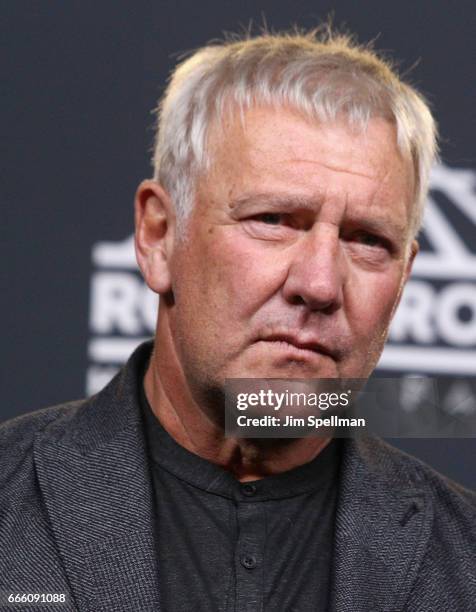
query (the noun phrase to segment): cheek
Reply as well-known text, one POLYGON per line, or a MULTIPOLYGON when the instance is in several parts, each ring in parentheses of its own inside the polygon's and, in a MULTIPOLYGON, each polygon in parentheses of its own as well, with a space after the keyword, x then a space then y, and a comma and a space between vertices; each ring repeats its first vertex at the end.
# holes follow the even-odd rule
POLYGON ((351 320, 351 324, 354 330, 359 330, 364 337, 375 333, 376 328, 382 331, 386 329, 391 319, 393 309, 398 296, 401 276, 400 272, 389 271, 384 273, 367 274, 354 281, 348 289, 347 296, 348 315, 351 320))
POLYGON ((207 273, 210 285, 220 302, 225 301, 228 312, 233 313, 238 317, 248 318, 252 316, 261 305, 267 301, 279 285, 280 279, 279 267, 274 253, 258 244, 253 243, 246 237, 230 231, 228 236, 221 241, 209 247, 208 259, 210 268, 207 273))

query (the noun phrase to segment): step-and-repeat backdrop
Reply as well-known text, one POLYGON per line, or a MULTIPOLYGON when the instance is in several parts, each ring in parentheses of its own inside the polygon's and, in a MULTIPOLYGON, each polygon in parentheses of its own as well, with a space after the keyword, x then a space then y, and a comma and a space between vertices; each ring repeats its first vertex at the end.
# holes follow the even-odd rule
MULTIPOLYGON (((295 23, 303 27, 313 27, 333 9, 335 23, 344 23, 363 40, 376 39, 375 46, 396 58, 432 103, 442 134, 442 162, 433 171, 420 252, 391 329, 390 338, 379 365, 381 374, 402 377, 401 393, 414 375, 449 377, 440 406, 455 416, 476 413, 476 214, 475 81, 471 59, 475 54, 474 26, 476 10, 471 4, 458 14, 445 2, 359 3, 358 10, 351 1, 332 4, 314 1, 249 3, 184 2, 109 2, 83 6, 76 3, 12 3, 6 9, 6 98, 3 108, 6 120, 5 180, 2 190, 7 232, 3 261, 6 279, 1 311, 5 327, 2 345, 5 398, 0 414, 1 420, 54 403, 94 393, 105 385, 139 342, 154 333, 158 300, 142 281, 133 255, 132 204, 135 185, 150 172, 148 161, 153 136, 151 111, 178 54, 219 36, 225 30, 240 30, 252 22, 280 29, 295 23)), ((476 439, 396 440, 392 441, 468 486, 476 487, 476 439)))

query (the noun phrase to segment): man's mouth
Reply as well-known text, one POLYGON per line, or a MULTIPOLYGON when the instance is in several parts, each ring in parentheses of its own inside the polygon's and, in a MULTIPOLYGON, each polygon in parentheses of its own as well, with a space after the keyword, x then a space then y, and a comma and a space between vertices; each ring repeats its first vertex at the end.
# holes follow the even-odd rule
POLYGON ((337 358, 336 352, 315 338, 306 337, 306 338, 284 333, 286 334, 274 334, 258 339, 261 341, 274 344, 278 349, 294 351, 298 354, 301 353, 303 356, 307 353, 311 353, 314 355, 324 355, 333 359, 337 358))

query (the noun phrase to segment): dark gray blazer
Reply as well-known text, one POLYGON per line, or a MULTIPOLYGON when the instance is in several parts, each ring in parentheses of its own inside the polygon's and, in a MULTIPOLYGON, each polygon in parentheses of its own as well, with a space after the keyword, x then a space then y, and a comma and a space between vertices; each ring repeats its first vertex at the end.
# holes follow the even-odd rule
MULTIPOLYGON (((90 399, 41 410, 7 422, 0 429, 0 574, 1 610, 75 610, 95 612, 154 611, 161 609, 153 529, 152 499, 140 413, 136 397, 138 367, 148 358, 151 344, 141 345, 118 375, 102 392, 90 399), (24 605, 10 608, 4 602, 9 593, 66 593, 69 603, 63 607, 24 605)), ((468 612, 476 610, 476 495, 442 477, 420 462, 376 439, 345 442, 335 534, 331 610, 341 612, 399 611, 418 612, 468 612)))

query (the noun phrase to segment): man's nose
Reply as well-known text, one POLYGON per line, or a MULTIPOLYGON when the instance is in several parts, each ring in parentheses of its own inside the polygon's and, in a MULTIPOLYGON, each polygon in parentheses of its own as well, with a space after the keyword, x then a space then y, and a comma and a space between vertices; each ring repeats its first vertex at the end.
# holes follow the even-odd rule
POLYGON ((330 224, 317 224, 295 245, 289 265, 287 277, 283 287, 283 295, 288 302, 294 304, 306 304, 310 310, 319 311, 333 312, 341 307, 343 302, 343 287, 345 279, 345 265, 344 256, 341 250, 338 227, 330 224))

